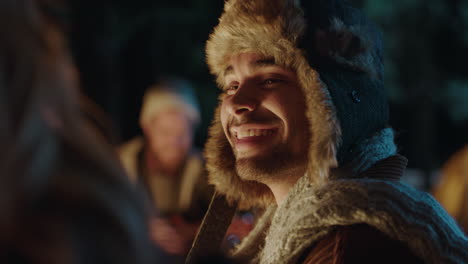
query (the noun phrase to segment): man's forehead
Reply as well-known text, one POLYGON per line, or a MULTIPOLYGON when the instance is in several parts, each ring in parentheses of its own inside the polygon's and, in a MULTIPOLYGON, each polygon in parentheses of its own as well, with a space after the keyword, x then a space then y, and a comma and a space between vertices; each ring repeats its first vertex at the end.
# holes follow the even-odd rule
POLYGON ((226 76, 230 74, 233 74, 234 70, 234 65, 241 63, 244 63, 248 65, 254 69, 259 68, 271 66, 278 66, 275 61, 276 60, 272 57, 263 57, 257 54, 251 53, 243 53, 245 54, 240 54, 232 56, 230 60, 230 63, 226 68, 223 73, 223 76, 226 76))

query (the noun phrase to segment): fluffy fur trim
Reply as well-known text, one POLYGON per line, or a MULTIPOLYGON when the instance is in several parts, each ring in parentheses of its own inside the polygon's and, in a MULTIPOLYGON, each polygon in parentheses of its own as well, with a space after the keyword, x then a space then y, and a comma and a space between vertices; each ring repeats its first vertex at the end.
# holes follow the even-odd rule
MULTIPOLYGON (((211 73, 215 75, 220 86, 224 83, 223 77, 231 56, 247 52, 253 52, 267 58, 274 58, 275 63, 296 72, 301 87, 304 93, 307 107, 306 115, 310 122, 310 142, 308 174, 312 182, 324 182, 328 177, 330 169, 337 166, 336 153, 340 143, 341 130, 329 92, 326 86, 321 80, 317 71, 313 69, 308 61, 306 51, 298 48, 300 42, 306 31, 306 23, 303 10, 297 0, 230 0, 225 3, 225 9, 220 19, 219 24, 211 35, 206 45, 207 60, 211 73)), ((224 193, 229 201, 238 200, 241 208, 256 206, 268 206, 273 200, 273 195, 265 185, 241 180, 235 171, 235 159, 230 146, 222 130, 218 109, 210 130, 205 152, 210 181, 220 193, 224 193)), ((362 36, 359 24, 349 26, 337 17, 325 28, 315 31, 316 42, 309 43, 308 50, 315 50, 335 63, 361 71, 373 71, 374 55, 368 52, 368 41, 362 36), (318 47, 318 43, 328 42, 334 45, 318 47), (342 41, 346 37, 350 41, 342 41)))

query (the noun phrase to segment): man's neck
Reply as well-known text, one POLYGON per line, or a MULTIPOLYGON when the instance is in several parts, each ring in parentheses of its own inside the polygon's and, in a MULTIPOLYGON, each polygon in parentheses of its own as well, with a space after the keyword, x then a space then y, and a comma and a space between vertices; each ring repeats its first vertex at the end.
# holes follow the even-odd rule
POLYGON ((284 176, 283 180, 275 180, 270 182, 266 182, 263 184, 265 184, 269 187, 273 194, 275 198, 277 205, 281 205, 281 203, 285 200, 289 193, 289 192, 296 183, 305 173, 306 169, 298 169, 295 173, 291 173, 287 175, 284 176))

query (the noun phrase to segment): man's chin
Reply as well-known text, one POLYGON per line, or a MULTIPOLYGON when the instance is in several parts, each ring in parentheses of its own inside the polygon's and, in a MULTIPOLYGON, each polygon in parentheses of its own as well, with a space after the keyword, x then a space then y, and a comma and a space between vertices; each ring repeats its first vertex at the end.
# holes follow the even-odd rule
POLYGON ((242 157, 237 158, 236 163, 236 169, 237 173, 242 180, 247 180, 265 183, 280 179, 287 176, 292 173, 296 174, 300 169, 298 168, 305 168, 307 165, 307 155, 295 155, 289 152, 277 151, 273 151, 265 155, 252 157, 248 158, 242 157))
MULTIPOLYGON (((274 177, 274 170, 279 166, 278 162, 280 162, 273 157, 261 157, 257 156, 255 157, 245 158, 241 158, 237 159, 236 164, 236 169, 238 174, 241 179, 246 180, 256 181, 263 182, 268 179, 274 177)), ((279 167, 285 167, 284 166, 279 167)))
POLYGON ((271 150, 265 149, 254 148, 250 149, 237 150, 235 155, 237 160, 263 160, 268 159, 270 158, 268 154, 272 152, 271 150))

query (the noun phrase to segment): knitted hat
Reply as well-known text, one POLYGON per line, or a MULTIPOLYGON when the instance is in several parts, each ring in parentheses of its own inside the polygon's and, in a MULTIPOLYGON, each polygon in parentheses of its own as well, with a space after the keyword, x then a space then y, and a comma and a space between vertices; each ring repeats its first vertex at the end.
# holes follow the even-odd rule
POLYGON ((200 121, 200 113, 198 103, 192 86, 188 81, 180 79, 165 79, 148 88, 143 98, 143 104, 140 116, 140 126, 143 127, 150 123, 155 116, 160 112, 172 109, 183 111, 194 125, 198 125, 200 121))
MULTIPOLYGON (((228 66, 231 56, 242 53, 251 52, 274 60, 276 64, 295 71, 306 100, 307 110, 306 115, 310 122, 309 157, 307 172, 312 183, 327 180, 331 168, 352 163, 354 156, 353 152, 361 143, 388 125, 388 108, 383 87, 383 74, 382 51, 380 34, 361 12, 341 0, 300 1, 294 0, 230 0, 225 3, 224 11, 206 46, 207 60, 211 73, 215 75, 220 86, 224 83, 224 72, 228 66)), ((205 151, 210 181, 229 201, 239 201, 241 207, 264 206, 274 201, 273 196, 267 187, 261 183, 241 180, 235 169, 235 158, 221 126, 218 109, 211 128, 205 151)))

